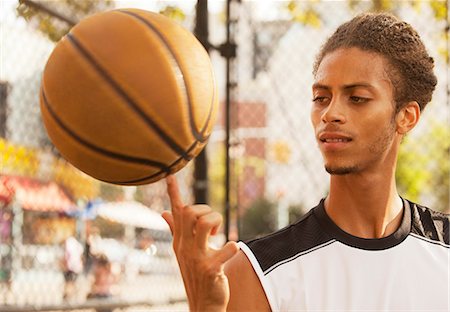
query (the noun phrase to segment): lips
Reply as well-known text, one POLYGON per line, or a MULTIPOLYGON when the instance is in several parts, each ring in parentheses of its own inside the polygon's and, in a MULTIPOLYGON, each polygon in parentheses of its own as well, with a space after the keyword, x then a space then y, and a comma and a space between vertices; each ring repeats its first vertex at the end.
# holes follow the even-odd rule
POLYGON ((348 142, 352 141, 352 138, 346 135, 340 133, 324 132, 320 134, 319 135, 318 137, 321 142, 331 143, 348 142))
POLYGON ((320 144, 325 151, 335 151, 343 149, 347 147, 352 140, 353 139, 349 136, 345 134, 336 132, 323 132, 319 134, 318 138, 321 144, 320 144))
POLYGON ((351 141, 351 139, 346 139, 348 138, 343 139, 339 138, 330 138, 328 139, 321 139, 322 142, 330 143, 347 142, 351 141))

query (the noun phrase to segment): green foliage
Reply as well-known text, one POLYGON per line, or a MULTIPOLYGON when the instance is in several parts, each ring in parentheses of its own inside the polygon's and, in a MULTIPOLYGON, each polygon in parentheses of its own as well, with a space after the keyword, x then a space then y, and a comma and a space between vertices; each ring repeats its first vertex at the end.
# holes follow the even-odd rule
POLYGON ((313 6, 320 0, 313 0, 311 1, 289 1, 285 6, 287 10, 292 17, 292 21, 297 22, 306 26, 317 27, 321 27, 322 23, 321 17, 317 10, 313 6))
POLYGON ((348 5, 351 10, 361 10, 373 12, 391 12, 397 9, 397 7, 401 4, 399 1, 387 0, 374 0, 370 1, 352 0, 348 0, 348 5))
POLYGON ((400 193, 407 198, 411 200, 420 202, 423 197, 432 197, 436 206, 431 208, 443 211, 450 209, 449 197, 450 185, 449 181, 450 173, 450 128, 442 123, 430 122, 430 126, 429 130, 416 138, 407 137, 402 144, 399 154, 396 176, 400 193))
POLYGON ((249 207, 241 220, 239 238, 243 240, 249 239, 268 234, 276 230, 276 225, 277 221, 276 214, 276 204, 264 198, 261 198, 254 201, 249 207))
MULTIPOLYGON (((19 3, 16 9, 17 14, 22 17, 35 28, 43 33, 52 41, 57 42, 68 32, 73 25, 70 25, 44 11, 28 5, 23 0, 19 0, 19 3)), ((76 22, 92 14, 110 9, 114 7, 114 1, 110 0, 69 0, 47 1, 40 1, 34 0, 33 2, 52 10, 76 22)))
POLYGON ((184 21, 186 17, 185 13, 178 7, 169 5, 163 8, 164 9, 159 10, 159 13, 173 20, 180 22, 184 21))
POLYGON ((414 0, 401 1, 395 0, 373 0, 369 1, 353 0, 347 0, 349 7, 353 10, 357 9, 359 10, 364 9, 368 11, 379 12, 394 12, 402 6, 407 5, 414 8, 419 14, 425 5, 429 6, 432 10, 437 21, 438 20, 445 20, 447 17, 447 6, 446 1, 440 0, 428 0, 430 1, 414 0))
POLYGON ((209 203, 213 209, 221 210, 224 204, 225 192, 224 184, 225 176, 225 149, 223 144, 214 144, 213 148, 208 150, 208 174, 209 196, 209 203))
MULTIPOLYGON (((56 1, 32 0, 40 6, 43 6, 71 20, 75 23, 86 17, 95 13, 105 11, 114 8, 114 0, 58 0, 56 1)), ((35 28, 47 36, 51 41, 56 42, 60 40, 64 35, 68 33, 73 25, 69 24, 46 12, 35 7, 28 5, 25 0, 20 0, 16 10, 17 14, 22 17, 35 28)), ((179 22, 184 21, 186 17, 185 13, 178 7, 172 5, 168 5, 160 9, 159 13, 179 22)))
POLYGON ((440 0, 432 0, 428 2, 433 11, 436 19, 439 20, 445 20, 447 17, 447 11, 448 9, 446 1, 440 0))
MULTIPOLYGON (((400 6, 408 5, 414 8, 419 12, 423 9, 423 4, 430 6, 437 20, 445 20, 447 17, 447 5, 445 0, 431 0, 427 1, 417 0, 408 0, 404 1, 392 0, 372 0, 368 1, 356 0, 347 0, 348 5, 351 10, 358 11, 385 12, 395 12, 400 6)), ((322 0, 299 1, 301 0, 292 0, 284 4, 287 10, 291 16, 293 21, 298 22, 304 25, 316 27, 320 27, 322 24, 322 17, 314 7, 316 3, 322 0)))
POLYGON ((301 204, 295 204, 297 205, 293 205, 289 206, 288 210, 289 216, 289 224, 291 224, 295 222, 301 218, 305 213, 305 207, 301 204))

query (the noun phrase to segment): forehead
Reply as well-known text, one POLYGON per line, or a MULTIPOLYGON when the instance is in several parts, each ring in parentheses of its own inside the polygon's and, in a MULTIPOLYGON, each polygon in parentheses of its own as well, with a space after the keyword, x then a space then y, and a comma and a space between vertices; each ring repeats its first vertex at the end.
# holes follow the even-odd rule
POLYGON ((334 86, 353 84, 354 82, 371 84, 382 88, 386 87, 390 88, 391 83, 387 73, 387 62, 383 56, 377 53, 373 52, 364 51, 358 48, 342 48, 326 54, 319 66, 315 78, 316 82, 327 85, 334 86))

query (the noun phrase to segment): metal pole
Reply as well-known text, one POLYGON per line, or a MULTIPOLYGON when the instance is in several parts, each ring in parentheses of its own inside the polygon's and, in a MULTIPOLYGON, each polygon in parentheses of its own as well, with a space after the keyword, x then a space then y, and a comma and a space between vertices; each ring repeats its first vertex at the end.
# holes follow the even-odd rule
MULTIPOLYGON (((206 147, 200 153, 194 160, 194 183, 193 187, 194 199, 195 203, 199 204, 208 202, 208 171, 206 147)), ((196 7, 196 22, 195 24, 194 33, 197 38, 202 44, 209 53, 208 30, 208 4, 207 0, 198 0, 196 7)))
MULTIPOLYGON (((225 106, 225 131, 226 135, 225 140, 225 194, 224 198, 225 218, 225 237, 227 242, 229 240, 230 224, 230 184, 231 180, 230 178, 231 174, 230 155, 230 135, 231 107, 230 103, 231 91, 230 75, 231 63, 231 58, 227 56, 226 61, 226 83, 225 106)), ((230 5, 232 0, 227 0, 226 9, 226 42, 230 43, 231 32, 230 9, 230 5)))
POLYGON ((0 137, 6 138, 7 132, 6 122, 8 116, 7 101, 9 88, 9 84, 7 82, 3 81, 0 80, 0 137))

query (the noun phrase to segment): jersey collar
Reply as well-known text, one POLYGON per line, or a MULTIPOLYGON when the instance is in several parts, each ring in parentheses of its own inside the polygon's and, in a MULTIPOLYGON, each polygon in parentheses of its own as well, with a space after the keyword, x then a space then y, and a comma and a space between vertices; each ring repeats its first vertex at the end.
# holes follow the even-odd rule
POLYGON ((411 229, 411 208, 409 202, 402 198, 403 206, 403 212, 402 221, 398 229, 389 236, 377 239, 371 239, 356 237, 344 231, 336 225, 326 213, 324 205, 324 199, 322 199, 318 206, 313 210, 314 216, 318 219, 319 223, 324 230, 335 239, 340 242, 349 246, 361 249, 370 250, 381 250, 391 248, 401 243, 408 235, 411 229))

